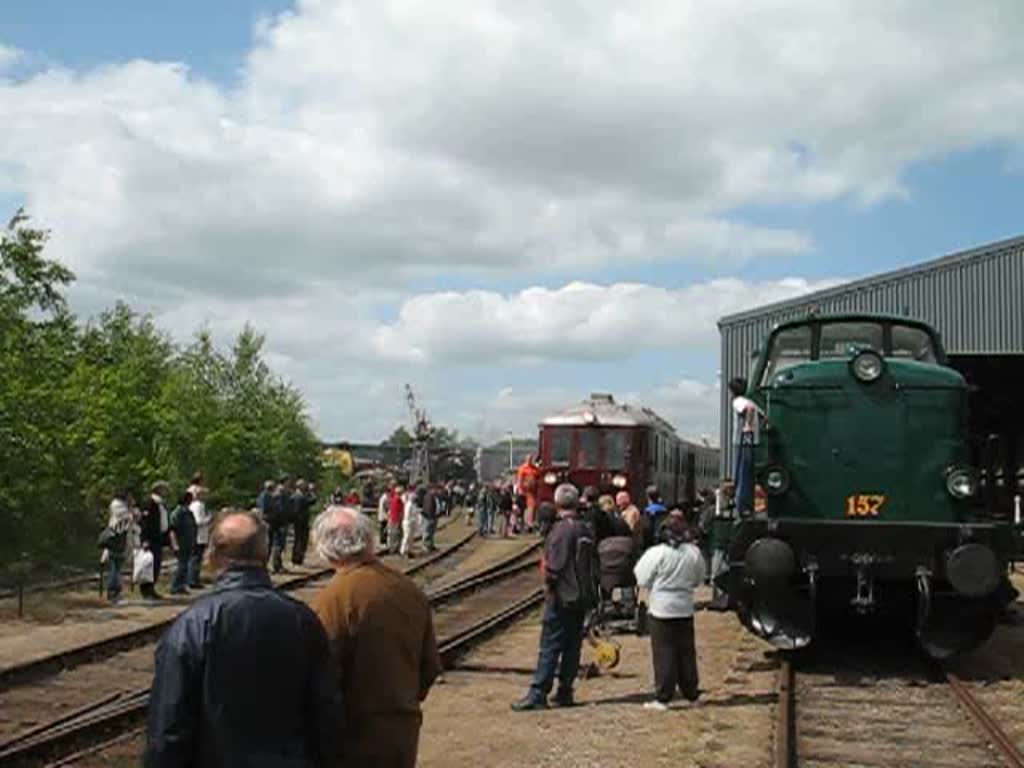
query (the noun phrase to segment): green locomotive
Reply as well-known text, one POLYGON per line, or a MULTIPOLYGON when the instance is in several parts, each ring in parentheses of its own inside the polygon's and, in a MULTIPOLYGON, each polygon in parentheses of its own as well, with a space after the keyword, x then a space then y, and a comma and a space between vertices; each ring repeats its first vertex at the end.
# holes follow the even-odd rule
POLYGON ((728 592, 740 618, 750 630, 781 648, 800 648, 812 641, 823 614, 832 612, 906 616, 912 620, 921 647, 937 658, 979 645, 989 636, 1001 611, 1014 595, 1006 574, 1014 546, 1011 522, 987 518, 975 502, 976 485, 967 433, 967 388, 964 378, 949 365, 937 332, 926 324, 899 317, 861 314, 809 317, 775 326, 759 355, 747 391, 762 415, 759 442, 754 449, 754 475, 767 503, 737 520, 729 550, 728 592))

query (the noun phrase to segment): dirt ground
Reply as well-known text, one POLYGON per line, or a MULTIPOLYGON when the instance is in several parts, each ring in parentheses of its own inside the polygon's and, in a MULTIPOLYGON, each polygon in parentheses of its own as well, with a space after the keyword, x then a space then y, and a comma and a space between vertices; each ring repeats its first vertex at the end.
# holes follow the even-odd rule
MULTIPOLYGON (((642 703, 650 699, 652 680, 649 639, 620 634, 621 663, 613 673, 579 682, 576 695, 580 705, 570 710, 552 709, 543 712, 515 713, 508 707, 527 691, 536 657, 539 629, 536 614, 485 644, 461 662, 473 671, 450 671, 426 700, 419 763, 426 768, 549 766, 572 767, 655 766, 726 768, 767 766, 770 762, 776 679, 775 662, 764 655, 768 647, 744 631, 732 614, 705 612, 697 614, 696 629, 702 694, 699 706, 683 708, 678 701, 668 713, 643 710, 642 703)), ((591 659, 589 649, 584 648, 584 664, 591 659)))

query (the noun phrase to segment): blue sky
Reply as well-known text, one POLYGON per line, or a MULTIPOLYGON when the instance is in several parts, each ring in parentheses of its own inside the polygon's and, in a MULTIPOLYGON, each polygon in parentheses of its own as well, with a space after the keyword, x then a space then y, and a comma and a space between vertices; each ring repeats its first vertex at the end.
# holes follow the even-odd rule
POLYGON ((743 18, 726 9, 649 1, 620 29, 610 4, 596 3, 575 17, 537 7, 498 10, 457 0, 427 6, 326 2, 295 7, 283 0, 76 3, 42 0, 7 7, 0 21, 0 104, 18 117, 0 131, 3 207, 23 204, 55 233, 53 250, 80 274, 74 302, 84 315, 126 296, 182 340, 203 323, 226 339, 248 321, 265 332, 274 366, 303 389, 324 436, 371 439, 402 418, 401 384, 417 385, 436 417, 484 437, 528 430, 544 412, 598 388, 654 404, 688 434, 710 433, 717 423, 715 317, 725 312, 1022 233, 1021 163, 1020 14, 942 10, 920 26, 918 10, 868 2, 855 11, 807 3, 797 23, 768 4, 743 18), (759 60, 743 48, 747 34, 771 53, 759 60), (834 39, 833 51, 808 46, 822 35, 834 39), (795 62, 782 54, 789 45, 808 52, 795 62), (714 48, 716 39, 734 40, 735 49, 714 48), (907 61, 908 40, 922 58, 907 61))

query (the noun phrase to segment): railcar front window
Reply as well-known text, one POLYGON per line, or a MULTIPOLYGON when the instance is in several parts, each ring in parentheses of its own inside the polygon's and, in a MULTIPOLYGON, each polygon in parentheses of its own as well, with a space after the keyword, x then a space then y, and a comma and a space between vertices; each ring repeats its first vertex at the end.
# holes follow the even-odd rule
POLYGON ((822 324, 821 329, 819 359, 849 358, 861 351, 870 350, 883 355, 884 347, 883 327, 880 323, 866 322, 841 322, 822 324))
POLYGON ((626 467, 627 437, 626 433, 618 431, 612 431, 605 434, 606 467, 611 470, 622 469, 626 467))
POLYGON ((762 384, 766 383, 775 375, 781 371, 793 366, 809 361, 811 357, 812 335, 811 326, 801 326, 781 331, 773 338, 769 355, 762 379, 762 384))
POLYGON ((600 433, 595 429, 584 429, 577 432, 577 453, 575 466, 584 469, 594 469, 599 467, 599 461, 600 433))
POLYGON ((936 359, 934 348, 930 334, 919 328, 894 324, 891 331, 892 343, 892 357, 915 360, 920 362, 935 363, 936 359))
POLYGON ((571 449, 571 435, 568 429, 562 428, 550 430, 550 447, 551 463, 558 465, 569 465, 571 449))

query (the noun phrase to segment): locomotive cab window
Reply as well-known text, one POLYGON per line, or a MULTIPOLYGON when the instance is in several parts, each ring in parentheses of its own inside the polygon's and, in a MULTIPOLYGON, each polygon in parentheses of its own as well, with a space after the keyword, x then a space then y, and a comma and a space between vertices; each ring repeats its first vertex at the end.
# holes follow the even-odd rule
POLYGON ((605 438, 606 468, 610 470, 624 469, 626 467, 627 451, 627 433, 618 430, 606 432, 605 438))
POLYGON ((836 322, 822 324, 820 333, 819 352, 819 359, 846 359, 864 350, 871 350, 881 355, 884 351, 884 329, 882 324, 874 322, 836 322))
POLYGON ((891 328, 891 357, 907 359, 928 363, 936 363, 936 357, 933 343, 930 335, 922 329, 904 325, 894 324, 891 328))
POLYGON ((777 333, 772 341, 771 347, 762 378, 762 384, 766 384, 774 375, 786 369, 810 360, 812 351, 812 328, 808 325, 785 329, 777 333))
POLYGON ((577 430, 577 445, 575 466, 579 468, 588 469, 594 469, 599 467, 600 432, 596 429, 589 428, 577 430))
POLYGON ((570 460, 571 446, 571 434, 569 430, 565 428, 556 428, 549 431, 549 440, 550 460, 553 465, 568 465, 570 460))

